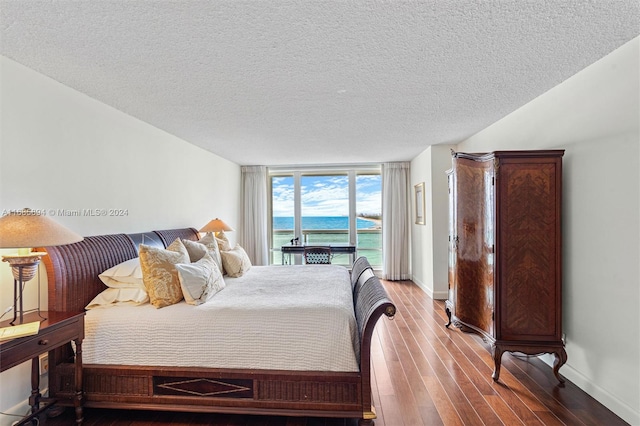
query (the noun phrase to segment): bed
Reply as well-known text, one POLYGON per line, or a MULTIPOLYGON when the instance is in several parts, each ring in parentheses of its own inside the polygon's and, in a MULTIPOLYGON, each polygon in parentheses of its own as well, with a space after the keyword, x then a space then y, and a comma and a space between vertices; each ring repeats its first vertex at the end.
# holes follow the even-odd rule
MULTIPOLYGON (((154 362, 149 366, 137 361, 135 350, 130 358, 111 360, 101 357, 103 352, 124 353, 126 345, 124 337, 111 337, 112 344, 122 345, 108 351, 99 346, 91 347, 91 335, 96 324, 105 323, 109 319, 87 319, 85 342, 83 346, 83 406, 88 407, 297 416, 358 418, 361 425, 372 424, 375 414, 371 396, 370 361, 371 339, 376 322, 383 315, 394 317, 395 308, 378 279, 372 274, 366 258, 359 258, 353 265, 351 275, 346 271, 349 282, 349 309, 343 315, 353 317, 353 328, 350 335, 334 338, 326 332, 316 330, 315 324, 324 322, 322 305, 318 303, 314 312, 309 311, 310 322, 298 321, 297 327, 318 341, 327 340, 323 345, 298 357, 299 348, 284 336, 243 347, 244 337, 224 347, 220 339, 217 345, 226 354, 236 345, 241 352, 226 357, 229 362, 216 364, 213 360, 223 358, 218 354, 207 359, 201 347, 202 337, 197 335, 180 344, 184 352, 203 362, 187 362, 188 366, 173 363, 162 357, 162 346, 153 349, 158 356, 149 356, 154 362), (323 363, 324 358, 334 358, 334 346, 353 347, 354 356, 347 355, 343 364, 323 363), (271 361, 251 363, 253 346, 257 346, 274 355, 271 361), (306 364, 292 361, 309 359, 319 356, 306 364)), ((115 234, 87 237, 81 242, 64 246, 45 248, 49 255, 44 257, 48 278, 50 311, 80 312, 106 287, 97 276, 104 271, 127 260, 138 257, 139 243, 164 249, 176 239, 198 240, 199 234, 195 229, 185 228, 130 234, 115 234)), ((74 348, 70 346, 50 352, 49 395, 63 404, 73 405, 75 394, 74 348)), ((253 267, 245 277, 231 279, 225 290, 245 288, 253 274, 293 271, 292 266, 253 267)), ((195 311, 184 306, 156 309, 147 305, 132 308, 141 310, 133 314, 151 321, 164 310, 172 316, 182 310, 192 319, 195 311)), ((301 268, 296 274, 309 268, 331 268, 319 273, 340 273, 338 266, 318 265, 301 268)), ((154 339, 143 341, 137 340, 137 354, 144 353, 154 339)), ((272 311, 265 310, 264 323, 279 325, 272 311)), ((208 302, 197 307, 215 316, 216 311, 208 302)), ((254 291, 266 292, 262 300, 269 300, 269 286, 254 291)), ((240 329, 225 336, 242 335, 247 332, 240 329)), ((287 303, 282 302, 282 316, 288 313, 287 303)), ((101 315, 119 316, 108 310, 102 310, 101 315)), ((204 322, 223 322, 224 316, 204 322)), ((225 298, 216 296, 212 300, 221 303, 225 298)), ((320 300, 330 296, 322 294, 320 300)), ((150 327, 141 322, 140 327, 150 327)))

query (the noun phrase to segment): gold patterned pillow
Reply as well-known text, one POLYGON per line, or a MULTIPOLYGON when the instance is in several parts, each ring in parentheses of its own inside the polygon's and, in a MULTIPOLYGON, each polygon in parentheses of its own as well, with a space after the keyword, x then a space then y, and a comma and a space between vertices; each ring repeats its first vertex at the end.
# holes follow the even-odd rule
POLYGON ((232 250, 224 251, 220 251, 225 270, 228 276, 233 277, 240 277, 251 268, 252 265, 248 256, 244 249, 240 245, 236 245, 232 250))
POLYGON ((178 240, 175 241, 166 250, 140 244, 140 261, 144 284, 150 299, 150 303, 156 308, 160 308, 180 302, 183 298, 177 271, 175 265, 179 263, 189 263, 189 256, 183 244, 178 240))

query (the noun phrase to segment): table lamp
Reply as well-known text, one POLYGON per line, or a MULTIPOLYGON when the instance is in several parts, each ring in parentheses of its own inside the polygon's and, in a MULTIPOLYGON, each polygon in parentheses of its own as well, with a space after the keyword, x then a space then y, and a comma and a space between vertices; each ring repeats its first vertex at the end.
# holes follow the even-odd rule
POLYGON ((203 227, 198 232, 213 232, 217 237, 220 232, 231 231, 235 230, 219 218, 215 218, 209 222, 203 227))
POLYGON ((9 263, 12 268, 12 274, 14 278, 14 316, 12 326, 19 317, 19 323, 23 324, 23 291, 25 283, 33 279, 37 271, 40 260, 47 252, 32 252, 32 247, 43 247, 69 244, 82 241, 83 237, 57 223, 40 212, 26 208, 18 211, 13 211, 0 218, 0 248, 18 248, 18 254, 2 255, 2 261, 9 263))

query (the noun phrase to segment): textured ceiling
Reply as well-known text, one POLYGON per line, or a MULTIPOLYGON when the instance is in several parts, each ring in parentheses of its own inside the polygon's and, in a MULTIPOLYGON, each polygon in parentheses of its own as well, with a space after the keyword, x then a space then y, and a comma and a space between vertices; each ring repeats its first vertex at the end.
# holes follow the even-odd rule
POLYGON ((409 160, 432 144, 456 143, 485 128, 640 34, 640 8, 638 0, 490 0, 372 1, 368 0, 178 1, 125 0, 115 1, 15 1, 0 0, 1 54, 122 111, 239 164, 336 164, 409 160))

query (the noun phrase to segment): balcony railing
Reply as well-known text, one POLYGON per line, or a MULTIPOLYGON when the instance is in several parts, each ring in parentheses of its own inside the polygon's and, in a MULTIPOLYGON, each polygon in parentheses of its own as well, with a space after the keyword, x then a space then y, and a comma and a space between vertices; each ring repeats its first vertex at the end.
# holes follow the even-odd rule
MULTIPOLYGON (((382 265, 382 237, 380 229, 357 229, 357 256, 366 256, 372 266, 378 266, 382 265)), ((345 229, 335 229, 325 230, 307 229, 302 231, 300 243, 309 244, 325 244, 338 243, 349 244, 349 230, 345 229)), ((272 263, 278 265, 281 261, 281 246, 288 244, 294 238, 294 230, 273 230, 272 263)), ((349 255, 345 254, 338 254, 334 256, 332 263, 349 265, 351 261, 349 255)))

